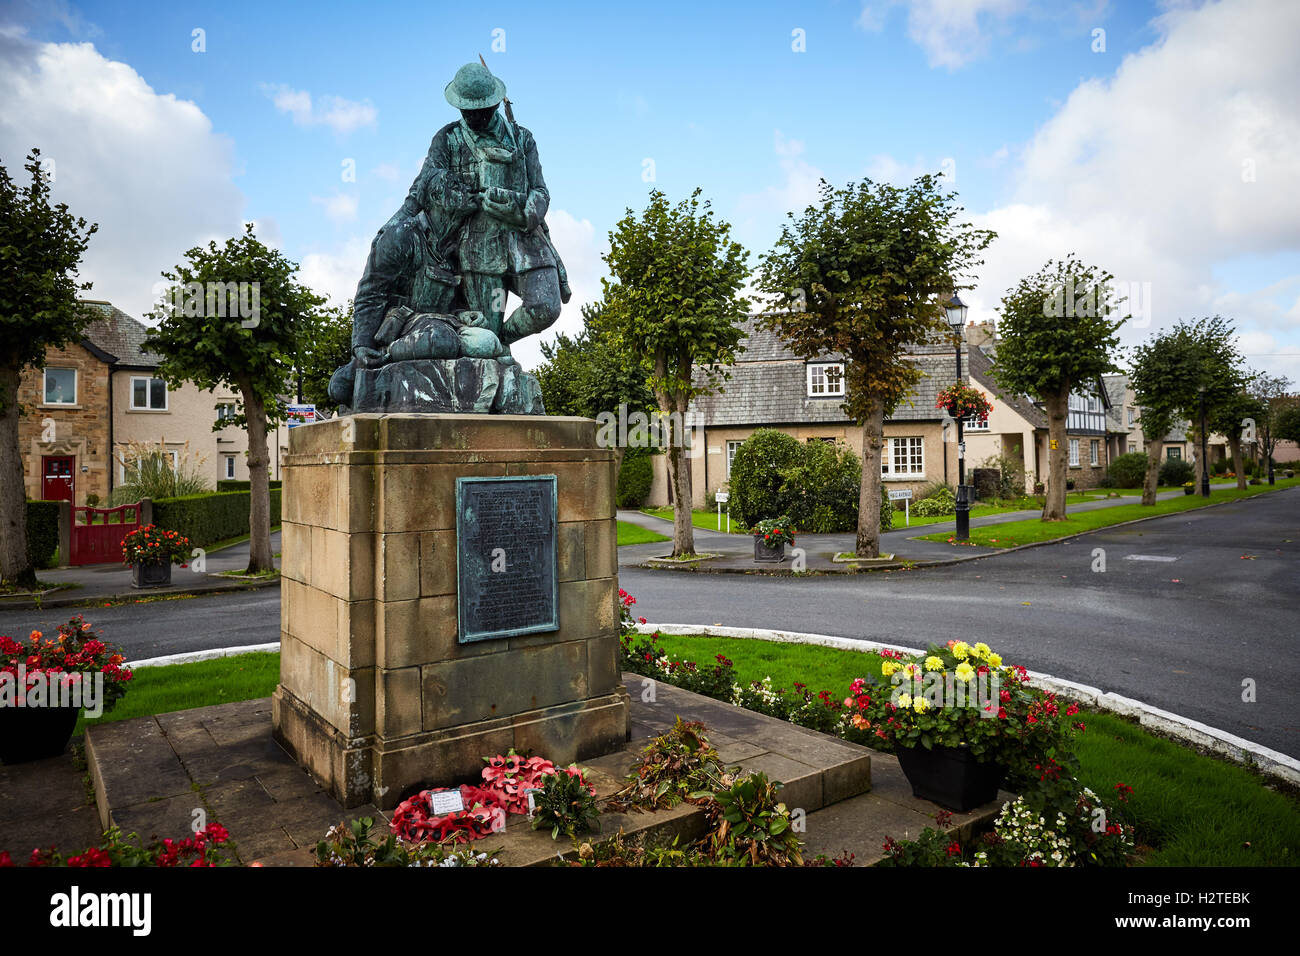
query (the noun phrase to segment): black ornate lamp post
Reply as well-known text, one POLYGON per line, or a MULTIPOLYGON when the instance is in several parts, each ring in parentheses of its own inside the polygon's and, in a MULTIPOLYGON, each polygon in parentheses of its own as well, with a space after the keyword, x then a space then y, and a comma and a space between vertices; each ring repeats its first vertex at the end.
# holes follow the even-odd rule
MULTIPOLYGON (((955 415, 958 452, 958 484, 955 507, 956 527, 955 539, 959 541, 965 541, 969 539, 970 496, 968 487, 965 482, 963 420, 955 415)), ((956 380, 960 385, 962 378, 961 347, 967 312, 967 307, 955 293, 945 307, 948 321, 957 337, 956 352, 956 380)))
POLYGON ((1201 385, 1198 389, 1200 407, 1199 411, 1200 417, 1199 430, 1200 445, 1201 483, 1200 494, 1204 497, 1210 497, 1209 466, 1207 455, 1206 418, 1205 401, 1205 387, 1201 385))

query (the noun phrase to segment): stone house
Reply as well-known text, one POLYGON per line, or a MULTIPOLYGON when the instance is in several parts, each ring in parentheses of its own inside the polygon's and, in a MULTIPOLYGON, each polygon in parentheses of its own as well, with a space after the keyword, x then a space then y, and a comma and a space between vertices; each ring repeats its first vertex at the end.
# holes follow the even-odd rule
MULTIPOLYGON (((96 315, 80 342, 63 349, 47 349, 44 368, 27 368, 20 381, 19 400, 26 412, 19 425, 27 496, 38 499, 65 499, 83 507, 91 494, 102 508, 125 477, 124 457, 129 442, 161 443, 177 462, 188 441, 192 467, 199 457, 198 469, 211 488, 222 478, 248 479, 246 431, 232 426, 214 432, 211 425, 236 409, 238 398, 231 390, 206 391, 188 383, 174 390, 156 375, 160 359, 142 347, 149 328, 105 301, 85 301, 84 306, 96 315)), ((282 424, 272 439, 282 453, 287 450, 287 429, 282 424)), ((279 478, 279 455, 273 455, 271 478, 279 478)))
MULTIPOLYGON (((1146 445, 1141 426, 1141 410, 1136 401, 1136 397, 1126 374, 1103 375, 1103 382, 1112 407, 1108 415, 1108 425, 1111 457, 1130 452, 1146 452, 1146 445)), ((1190 436, 1191 421, 1181 421, 1164 439, 1163 456, 1166 460, 1178 458, 1191 461, 1196 451, 1190 436)), ((1212 464, 1230 456, 1227 437, 1212 432, 1207 438, 1207 455, 1212 464)))

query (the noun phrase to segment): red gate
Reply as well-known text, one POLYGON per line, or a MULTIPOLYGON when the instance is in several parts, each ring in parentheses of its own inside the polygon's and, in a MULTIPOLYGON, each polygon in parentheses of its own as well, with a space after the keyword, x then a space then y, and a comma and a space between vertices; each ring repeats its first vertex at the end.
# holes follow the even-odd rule
POLYGON ((122 541, 126 535, 140 527, 140 505, 136 503, 108 509, 85 507, 74 507, 71 533, 70 564, 74 566, 122 561, 122 541))

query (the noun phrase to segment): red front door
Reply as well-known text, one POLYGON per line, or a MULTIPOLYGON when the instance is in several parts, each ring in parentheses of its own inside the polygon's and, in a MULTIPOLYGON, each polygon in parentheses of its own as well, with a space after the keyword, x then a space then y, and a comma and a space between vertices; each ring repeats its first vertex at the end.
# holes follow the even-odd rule
POLYGON ((66 456, 42 456, 42 500, 74 500, 74 457, 66 456))

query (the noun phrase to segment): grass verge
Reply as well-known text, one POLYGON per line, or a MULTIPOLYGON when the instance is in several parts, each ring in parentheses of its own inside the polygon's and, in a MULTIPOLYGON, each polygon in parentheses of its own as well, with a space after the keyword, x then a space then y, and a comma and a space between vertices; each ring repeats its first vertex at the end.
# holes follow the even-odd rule
MULTIPOLYGON (((973 545, 1002 548, 1057 539, 1136 519, 1191 510, 1211 504, 1236 500, 1296 486, 1300 482, 1299 478, 1279 480, 1275 486, 1249 486, 1244 491, 1233 487, 1213 489, 1208 501, 1198 495, 1182 496, 1157 501, 1155 505, 1149 507, 1138 504, 1124 505, 1067 515, 1063 522, 1044 522, 1040 519, 1030 519, 971 529, 969 542, 973 545)), ((950 532, 922 536, 922 540, 950 541, 950 532)))
MULTIPOLYGON (((692 523, 694 527, 710 531, 727 533, 728 527, 728 516, 724 509, 720 529, 716 510, 692 510, 692 523)), ((674 518, 674 510, 670 507, 642 509, 643 513, 671 522, 674 518)), ((730 533, 740 535, 747 535, 749 531, 733 517, 730 523, 730 533)))
POLYGON ((648 529, 627 522, 617 521, 617 545, 620 546, 669 541, 671 538, 648 529))

